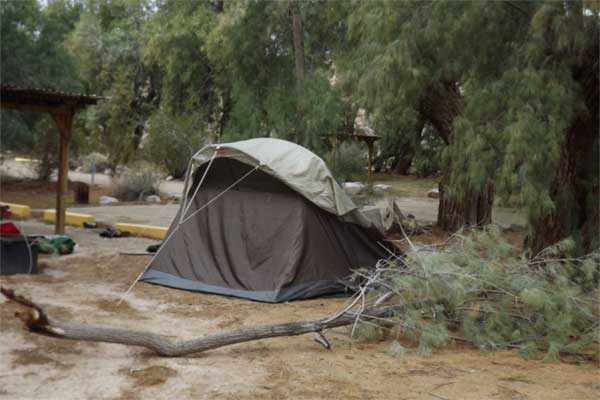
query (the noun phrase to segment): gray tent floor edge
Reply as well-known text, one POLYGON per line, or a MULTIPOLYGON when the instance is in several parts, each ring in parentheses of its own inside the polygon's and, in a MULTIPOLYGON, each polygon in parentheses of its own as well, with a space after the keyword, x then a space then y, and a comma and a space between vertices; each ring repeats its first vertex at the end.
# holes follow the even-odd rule
POLYGON ((243 298, 262 302, 273 303, 285 302, 291 300, 312 298, 328 294, 340 293, 345 291, 346 286, 339 281, 317 281, 304 283, 271 291, 255 291, 235 289, 211 285, 182 278, 160 271, 149 269, 143 275, 140 281, 179 289, 243 298))

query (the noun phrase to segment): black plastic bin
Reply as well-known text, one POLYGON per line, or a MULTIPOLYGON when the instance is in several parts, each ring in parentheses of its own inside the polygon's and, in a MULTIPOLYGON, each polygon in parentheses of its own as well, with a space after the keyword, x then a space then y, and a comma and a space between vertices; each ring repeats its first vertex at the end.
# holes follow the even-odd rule
POLYGON ((37 263, 38 253, 37 245, 33 245, 31 241, 22 236, 0 236, 1 247, 0 248, 0 275, 27 274, 34 274, 38 273, 37 263))

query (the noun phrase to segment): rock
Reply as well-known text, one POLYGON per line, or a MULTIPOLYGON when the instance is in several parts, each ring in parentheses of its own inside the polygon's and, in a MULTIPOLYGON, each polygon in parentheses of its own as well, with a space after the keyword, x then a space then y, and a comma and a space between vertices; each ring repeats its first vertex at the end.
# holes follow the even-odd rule
POLYGON ((522 232, 525 230, 524 227, 513 223, 508 228, 504 229, 509 232, 515 232, 517 233, 522 232))
POLYGON ((364 189, 364 185, 362 183, 358 182, 344 182, 342 186, 345 192, 350 195, 354 195, 358 194, 364 189))
POLYGON ((392 186, 391 185, 381 184, 377 184, 373 186, 373 189, 375 193, 384 194, 389 191, 389 190, 392 186))
POLYGON ((166 177, 165 180, 168 181, 172 181, 174 179, 173 176, 170 175, 166 177))
POLYGON ((145 198, 146 203, 147 202, 160 203, 161 200, 159 196, 155 195, 150 195, 145 198))
POLYGON ((118 203, 119 201, 118 199, 110 196, 101 196, 99 200, 99 204, 104 206, 105 205, 109 205, 114 203, 118 203))
POLYGON ((431 198, 439 198, 440 196, 439 189, 437 188, 432 188, 427 194, 428 197, 431 198))

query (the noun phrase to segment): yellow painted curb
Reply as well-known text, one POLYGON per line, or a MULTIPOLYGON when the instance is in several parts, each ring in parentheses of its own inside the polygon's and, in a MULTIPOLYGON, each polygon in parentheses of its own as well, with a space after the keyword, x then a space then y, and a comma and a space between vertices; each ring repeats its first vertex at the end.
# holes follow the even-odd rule
POLYGON ((9 206, 9 209, 13 215, 20 217, 25 218, 29 217, 31 214, 31 209, 30 207, 26 205, 16 204, 12 203, 0 202, 0 205, 9 206))
MULTIPOLYGON (((83 226, 84 221, 89 223, 94 222, 95 219, 93 215, 66 212, 65 221, 66 224, 76 226, 83 226)), ((43 220, 46 222, 54 223, 56 218, 56 210, 52 209, 46 209, 43 213, 43 220)))
POLYGON ((154 226, 137 224, 125 223, 117 223, 113 225, 115 229, 117 229, 121 231, 128 232, 134 235, 156 239, 164 239, 169 228, 154 226))

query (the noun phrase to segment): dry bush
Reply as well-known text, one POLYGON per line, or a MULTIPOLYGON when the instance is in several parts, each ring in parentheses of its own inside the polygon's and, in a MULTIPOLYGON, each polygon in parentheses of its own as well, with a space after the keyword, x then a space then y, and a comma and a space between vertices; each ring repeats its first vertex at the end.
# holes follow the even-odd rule
POLYGON ((125 170, 118 179, 112 194, 121 201, 139 201, 150 195, 159 195, 160 175, 151 168, 147 166, 139 165, 125 170))

